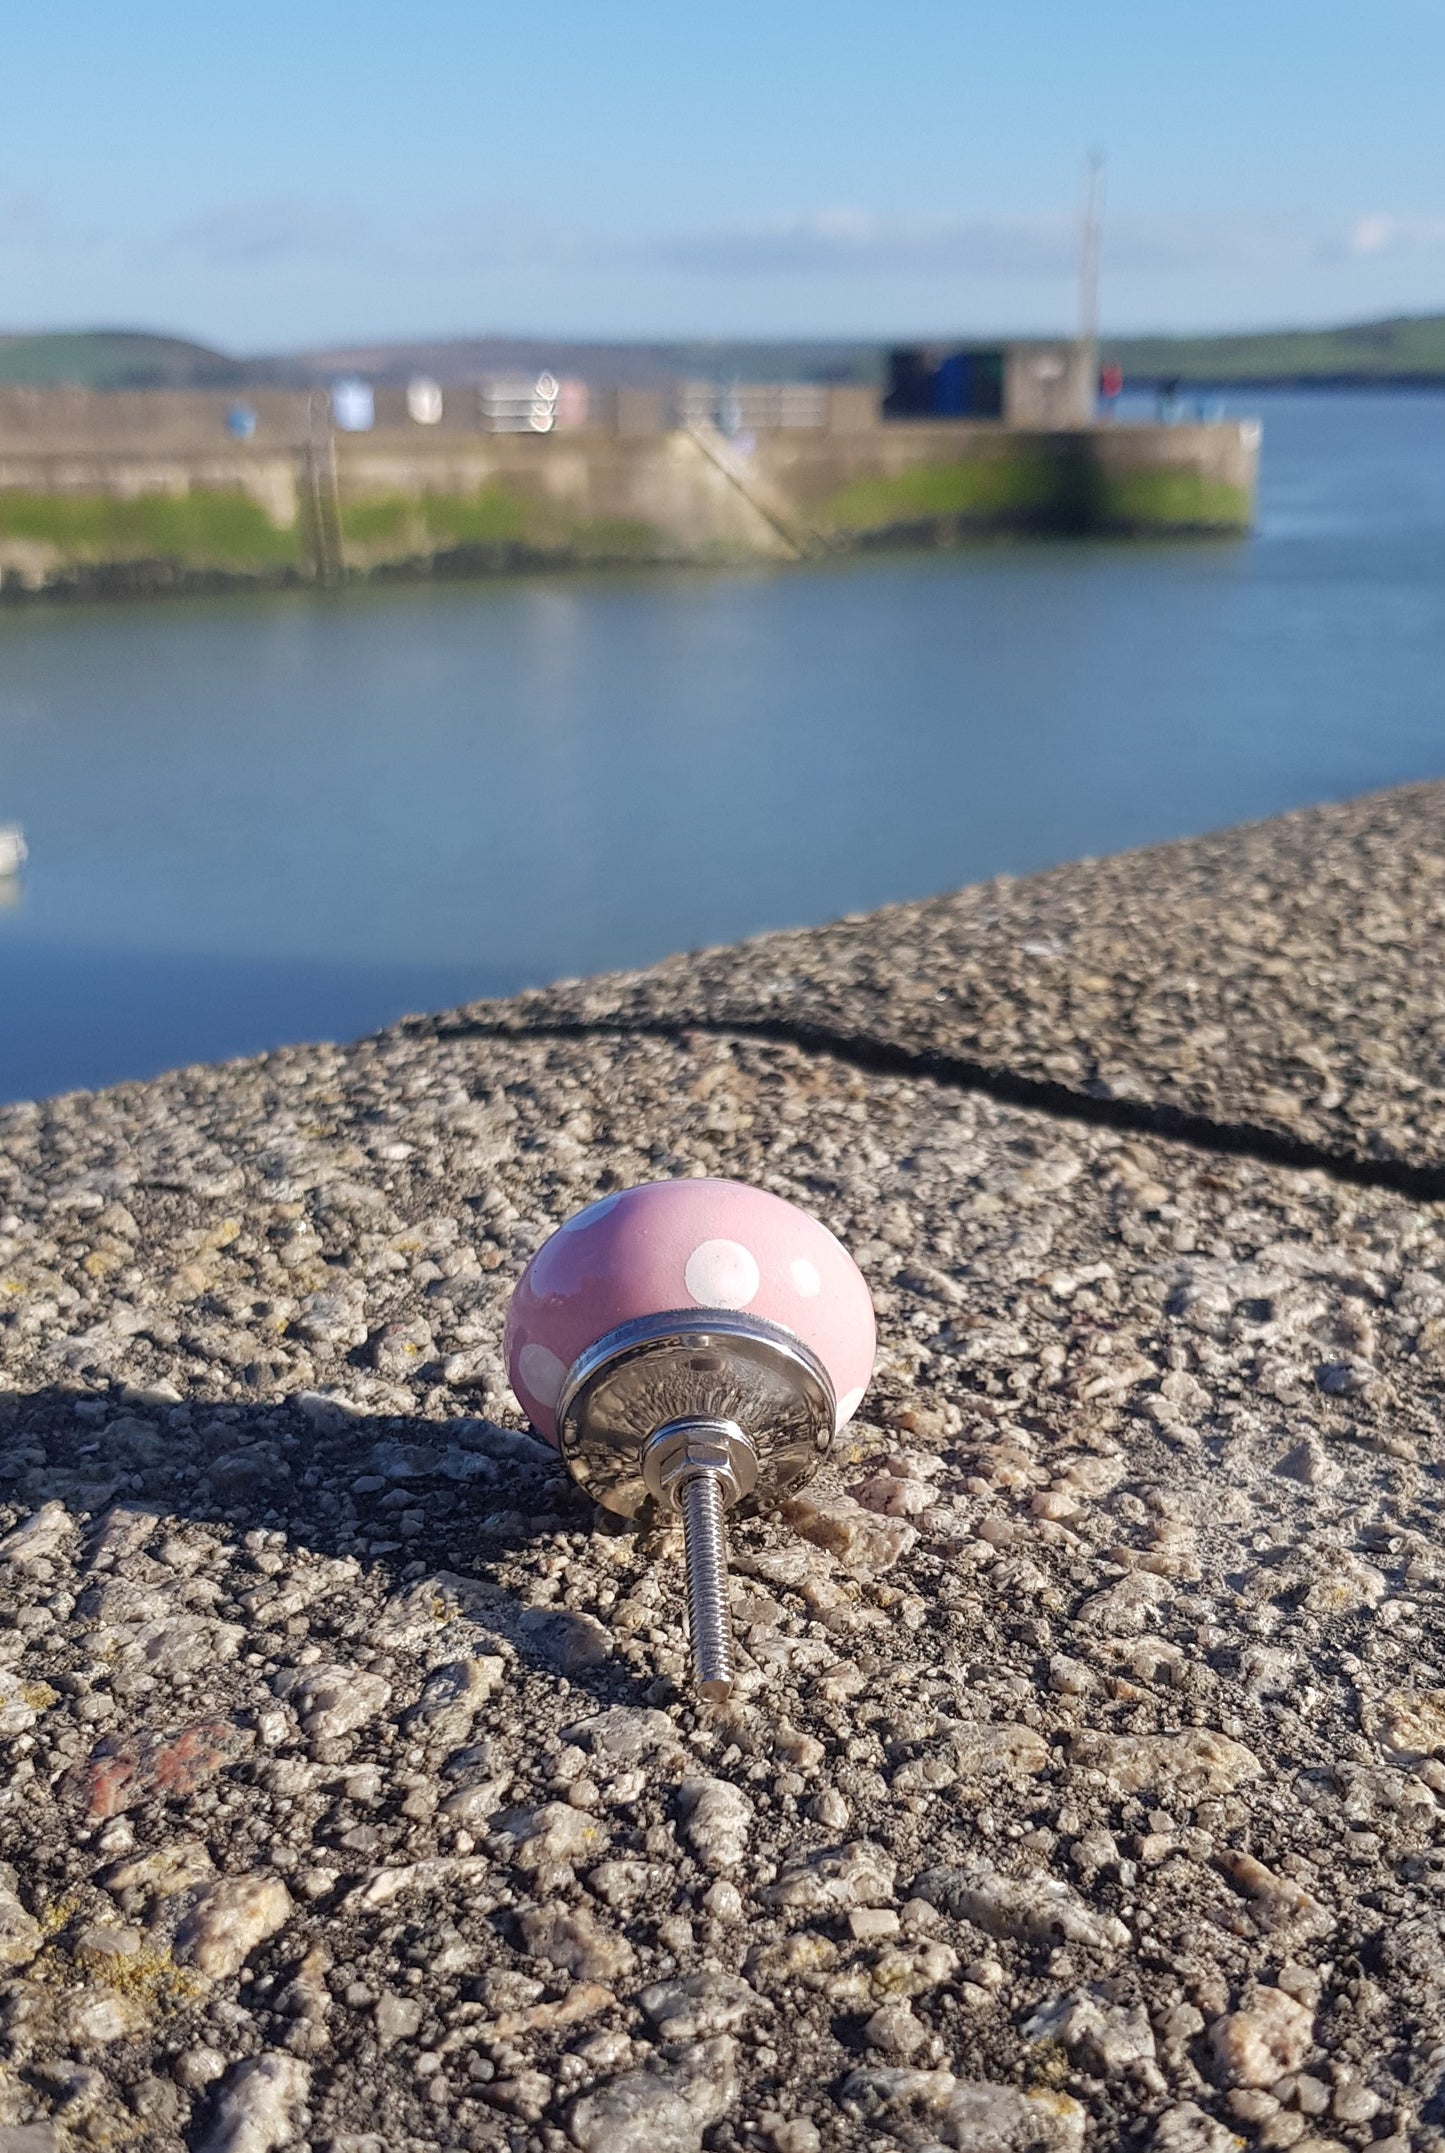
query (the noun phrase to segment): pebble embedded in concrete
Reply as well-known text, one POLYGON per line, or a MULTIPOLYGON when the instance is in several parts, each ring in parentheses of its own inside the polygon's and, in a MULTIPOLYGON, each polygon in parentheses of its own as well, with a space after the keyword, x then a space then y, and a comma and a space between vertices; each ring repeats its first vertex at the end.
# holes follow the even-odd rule
POLYGON ((224 1879, 202 1887, 176 1933, 176 1957, 210 1979, 223 1979, 238 1972, 258 1945, 285 1925, 293 1910, 290 1895, 278 1875, 259 1874, 224 1879))
POLYGON ((1210 2030, 1210 2044, 1226 2084, 1267 2087, 1297 2070, 1307 2055, 1313 2039, 1313 2012, 1279 1988, 1261 1986, 1250 2005, 1221 2017, 1210 2030))

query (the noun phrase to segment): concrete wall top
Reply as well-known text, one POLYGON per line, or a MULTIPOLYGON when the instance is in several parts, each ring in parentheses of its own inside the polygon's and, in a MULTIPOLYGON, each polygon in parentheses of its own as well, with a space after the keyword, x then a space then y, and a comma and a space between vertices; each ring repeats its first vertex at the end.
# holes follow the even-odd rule
POLYGON ((263 390, 238 394, 208 391, 94 391, 85 389, 0 387, 0 449, 108 451, 118 453, 163 449, 174 452, 230 446, 259 453, 290 447, 306 438, 308 398, 303 391, 263 390), (227 431, 227 413, 236 405, 248 405, 257 417, 256 433, 250 442, 237 441, 227 431))
POLYGON ((1132 1049, 1098 1009, 1110 996, 1165 1025, 1142 1074, 1213 1075, 1268 1116, 1266 1068, 1328 1115, 1281 1045, 1267 934, 1299 936, 1312 978, 1286 1012, 1317 1064, 1351 1070, 1366 1037, 1409 1058, 1413 963, 1439 1006, 1440 919, 1413 891, 1445 803, 1437 789, 976 893, 694 962, 700 980, 737 980, 736 1017, 689 1030, 687 969, 672 967, 654 1024, 629 1025, 607 985, 400 1027, 353 1047, 315 1045, 0 1112, 0 1417, 7 1817, 1 1904, 15 2058, 8 2137, 40 2151, 71 2139, 81 2083, 86 2143, 178 2145, 447 2145, 694 2146, 772 2115, 774 2146, 1232 2147, 1244 2119, 1295 2117, 1275 2142, 1423 2153, 1439 2144, 1442 1692, 1441 1206, 1285 1157, 1242 1156, 1224 1128, 1171 1142, 1070 1075, 1055 1094, 1006 1095, 1012 1055, 1132 1049), (500 1346, 510 1288, 545 1233, 619 1185, 697 1171, 758 1183, 818 1210, 857 1258, 879 1307, 878 1370, 817 1478, 783 1512, 732 1521, 740 1682, 726 1713, 700 1705, 689 1679, 681 1568, 670 1535, 605 1533, 508 1393, 500 1346), (1231 976, 1246 983, 1234 1065, 1181 1021, 1192 966, 1217 1018, 1231 976), (936 1011, 984 1036, 989 1067, 906 1062, 936 1011), (1387 1001, 1351 1005, 1386 960, 1387 1001), (501 2067, 482 2084, 466 2068, 484 2043, 501 2067), (595 1000, 605 1034, 566 1027, 595 1000))
MULTIPOLYGON (((243 452, 258 453, 298 447, 308 439, 313 409, 324 427, 328 405, 324 391, 96 391, 88 389, 0 387, 0 449, 52 454, 73 451, 128 453, 159 451, 187 453, 234 441, 226 421, 236 406, 247 407, 256 418, 254 435, 233 445, 243 452)), ((478 389, 463 385, 445 389, 439 421, 421 425, 409 414, 406 390, 390 386, 374 391, 375 428, 359 434, 338 433, 339 444, 363 443, 374 435, 406 434, 424 452, 426 444, 467 438, 506 439, 485 425, 478 389)), ((665 432, 678 422, 675 396, 667 389, 620 387, 591 394, 581 420, 569 416, 556 432, 613 433, 632 438, 665 432)), ((877 396, 869 389, 832 388, 805 400, 825 413, 827 430, 859 431, 877 422, 877 396)))
POLYGON ((966 1065, 1098 1099, 1113 1099, 1334 1156, 1433 1173, 1445 1194, 1445 1082, 1440 1073, 1441 1010, 1445 1010, 1445 783, 1434 782, 1201 838, 987 885, 822 929, 765 936, 733 949, 672 960, 651 972, 600 979, 508 1004, 508 1021, 758 1024, 782 1017, 809 1031, 886 1043, 931 1065, 966 1065))

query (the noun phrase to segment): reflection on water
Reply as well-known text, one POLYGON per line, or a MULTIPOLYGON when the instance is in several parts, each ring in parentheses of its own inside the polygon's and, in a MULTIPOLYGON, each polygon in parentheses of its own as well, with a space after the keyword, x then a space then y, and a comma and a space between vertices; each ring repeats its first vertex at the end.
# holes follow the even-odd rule
POLYGON ((795 569, 594 578, 108 608, 33 608, 0 616, 0 819, 23 821, 31 847, 23 902, 0 915, 0 1099, 99 1082, 302 1037, 355 1035, 403 1012, 791 924, 1445 770, 1445 397, 1321 395, 1252 399, 1266 414, 1260 530, 1251 542, 1166 546, 1022 544, 795 569))

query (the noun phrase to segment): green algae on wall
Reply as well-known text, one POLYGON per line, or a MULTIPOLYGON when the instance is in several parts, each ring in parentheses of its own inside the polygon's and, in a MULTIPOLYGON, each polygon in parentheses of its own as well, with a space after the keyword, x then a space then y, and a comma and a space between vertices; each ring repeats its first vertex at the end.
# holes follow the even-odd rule
MULTIPOLYGON (((57 575, 155 566, 184 573, 213 571, 244 577, 305 574, 309 566, 304 528, 274 523, 260 504, 244 493, 195 488, 185 493, 149 493, 128 498, 100 493, 45 493, 0 489, 0 544, 34 549, 57 575)), ((680 549, 652 524, 620 518, 581 518, 540 499, 494 484, 474 493, 377 494, 341 502, 340 519, 347 569, 360 574, 428 563, 487 572, 537 564, 618 564, 676 559, 680 549)))
POLYGON ((645 522, 618 518, 582 518, 547 500, 494 483, 470 494, 437 492, 373 494, 344 499, 340 506, 341 531, 350 564, 365 567, 479 548, 509 548, 535 557, 560 561, 598 563, 675 559, 678 549, 659 529, 645 522))
POLYGON ((342 535, 348 546, 383 558, 434 551, 439 546, 519 540, 533 534, 531 527, 544 519, 527 513, 530 506, 499 486, 490 486, 468 496, 433 492, 372 494, 343 500, 339 506, 342 535))
POLYGON ((818 527, 842 538, 882 538, 894 531, 912 533, 930 525, 952 537, 961 528, 1155 533, 1246 530, 1251 516, 1248 492, 1179 466, 1114 472, 1091 452, 1071 452, 1025 444, 1009 455, 991 454, 856 480, 835 492, 812 512, 818 527))
POLYGON ((1109 474, 1106 488, 1107 528, 1141 532, 1194 531, 1245 532, 1252 522, 1252 504, 1248 490, 1186 470, 1160 469, 1109 474))
POLYGON ((997 457, 915 467, 899 473, 856 479, 823 502, 812 514, 821 527, 862 533, 934 519, 965 517, 982 521, 1004 515, 1029 513, 1045 506, 1050 496, 1051 473, 1043 458, 1019 457, 1006 460, 997 457))
POLYGON ((259 503, 239 492, 194 489, 184 494, 144 494, 130 499, 98 493, 53 493, 0 490, 0 543, 8 539, 52 549, 64 563, 112 563, 159 560, 253 572, 298 566, 301 554, 296 530, 275 524, 259 503))

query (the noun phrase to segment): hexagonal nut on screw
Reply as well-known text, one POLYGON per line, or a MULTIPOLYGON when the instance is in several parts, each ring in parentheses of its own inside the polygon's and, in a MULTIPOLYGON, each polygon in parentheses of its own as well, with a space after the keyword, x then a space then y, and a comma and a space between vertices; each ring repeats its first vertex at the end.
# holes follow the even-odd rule
POLYGON ((680 1510, 686 1485, 701 1473, 715 1476, 727 1508, 752 1491, 757 1481, 758 1464, 756 1450, 735 1422, 723 1420, 686 1419, 663 1424, 651 1437, 644 1452, 643 1475, 652 1498, 666 1509, 680 1510))

